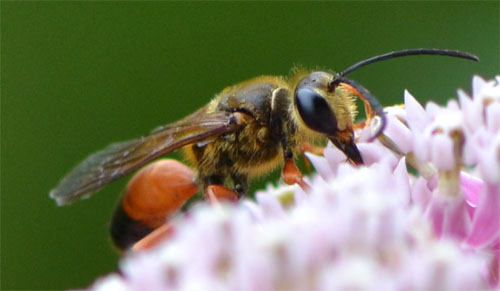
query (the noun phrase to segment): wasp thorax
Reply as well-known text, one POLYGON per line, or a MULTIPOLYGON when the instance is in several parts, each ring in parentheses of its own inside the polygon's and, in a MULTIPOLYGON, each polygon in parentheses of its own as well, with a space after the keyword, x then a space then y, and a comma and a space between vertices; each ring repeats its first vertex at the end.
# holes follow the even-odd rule
POLYGON ((328 84, 332 77, 330 74, 323 72, 313 72, 301 80, 296 87, 294 95, 294 103, 298 114, 307 127, 315 131, 328 135, 333 135, 338 131, 337 124, 337 119, 326 97, 327 93, 328 84))

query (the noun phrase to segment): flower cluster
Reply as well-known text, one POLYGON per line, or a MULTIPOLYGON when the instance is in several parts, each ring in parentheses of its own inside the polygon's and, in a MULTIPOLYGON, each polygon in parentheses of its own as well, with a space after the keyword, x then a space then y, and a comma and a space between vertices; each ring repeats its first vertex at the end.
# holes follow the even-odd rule
POLYGON ((383 135, 376 142, 366 143, 376 126, 365 127, 359 134, 358 146, 366 165, 361 168, 346 164, 343 152, 328 144, 323 157, 307 154, 318 174, 307 180, 312 189, 307 193, 297 186, 270 187, 256 195, 256 201, 246 200, 236 205, 199 205, 190 210, 189 215, 174 220, 176 231, 165 243, 152 250, 128 254, 120 264, 121 274, 112 274, 95 281, 93 288, 99 290, 265 290, 279 289, 316 290, 346 289, 417 290, 466 290, 499 288, 500 232, 500 78, 490 82, 474 76, 472 97, 459 90, 459 102, 452 100, 444 107, 429 102, 424 109, 409 93, 405 91, 405 105, 386 108, 388 123, 383 135))

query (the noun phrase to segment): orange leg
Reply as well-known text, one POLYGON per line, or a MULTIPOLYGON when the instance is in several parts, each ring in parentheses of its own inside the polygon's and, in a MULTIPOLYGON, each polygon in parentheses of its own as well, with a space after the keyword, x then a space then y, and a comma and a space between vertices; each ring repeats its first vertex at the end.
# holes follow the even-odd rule
POLYGON ((353 129, 356 130, 361 130, 365 128, 367 124, 366 125, 366 121, 362 122, 358 122, 353 124, 353 129))
MULTIPOLYGON (((138 251, 147 250, 155 247, 162 241, 167 238, 172 234, 174 230, 173 225, 167 222, 161 226, 156 229, 133 245, 131 249, 133 252, 138 251)), ((215 185, 210 185, 206 188, 205 192, 212 206, 220 205, 220 200, 234 202, 238 200, 239 196, 236 192, 230 189, 223 186, 213 184, 215 185)))
POLYGON ((209 200, 212 205, 217 205, 219 204, 219 200, 223 200, 227 201, 234 202, 238 201, 239 197, 238 193, 226 187, 219 185, 213 184, 206 187, 205 192, 209 200))
POLYGON ((159 244, 162 241, 167 238, 172 234, 174 230, 172 225, 168 222, 154 230, 149 234, 134 244, 131 249, 134 252, 146 250, 153 248, 159 244))
MULTIPOLYGON (((131 249, 133 251, 140 251, 153 248, 158 245, 158 243, 172 235, 174 229, 172 224, 167 222, 156 229, 133 245, 131 249)), ((234 202, 238 201, 240 196, 237 192, 221 185, 213 184, 206 187, 205 192, 212 206, 216 206, 220 204, 220 200, 234 202)), ((297 184, 307 192, 311 187, 303 180, 302 175, 298 168, 296 166, 293 160, 289 159, 286 160, 282 175, 284 182, 290 185, 297 184)))
POLYGON ((283 169, 282 176, 283 179, 285 183, 289 185, 298 184, 304 191, 308 191, 311 187, 303 180, 302 175, 298 168, 296 166, 293 160, 289 159, 285 160, 285 165, 283 169))
POLYGON ((362 94, 356 89, 352 86, 346 83, 342 83, 342 86, 345 90, 361 99, 363 102, 366 115, 366 119, 363 127, 368 126, 373 118, 377 115, 375 111, 370 104, 369 100, 362 94))

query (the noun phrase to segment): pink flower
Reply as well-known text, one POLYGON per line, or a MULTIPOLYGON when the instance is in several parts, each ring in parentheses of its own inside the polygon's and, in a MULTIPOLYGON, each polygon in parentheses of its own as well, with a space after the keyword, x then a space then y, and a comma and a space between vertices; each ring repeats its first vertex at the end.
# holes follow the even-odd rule
POLYGON ((173 222, 177 230, 164 244, 150 251, 128 254, 121 262, 122 275, 109 275, 96 281, 92 287, 96 289, 115 288, 119 290, 270 290, 279 289, 312 290, 351 289, 410 290, 476 290, 499 288, 500 217, 500 79, 488 82, 474 76, 472 98, 459 91, 459 102, 451 101, 444 107, 431 103, 423 107, 406 91, 404 108, 400 106, 387 108, 388 125, 384 135, 374 142, 364 143, 370 136, 370 127, 359 132, 359 147, 366 166, 356 167, 346 163, 344 154, 331 145, 326 146, 324 157, 306 154, 319 173, 308 179, 311 189, 307 194, 299 186, 272 186, 256 194, 256 201, 245 200, 235 205, 210 206, 201 204, 191 208, 189 217, 180 216, 173 222))
MULTIPOLYGON (((435 234, 439 237, 452 238, 462 243, 463 247, 494 254, 494 261, 499 259, 499 251, 493 246, 498 242, 500 234, 500 89, 499 80, 486 82, 478 76, 473 78, 473 98, 462 91, 458 92, 460 103, 451 100, 445 108, 429 102, 425 109, 406 91, 405 96, 406 116, 400 113, 387 112, 394 118, 388 118, 389 122, 397 123, 398 133, 383 133, 394 144, 388 148, 401 155, 405 154, 420 175, 413 187, 412 199, 422 208, 426 216, 432 223, 435 234), (408 130, 412 132, 412 146, 408 146, 408 130), (412 151, 402 149, 412 148, 412 151)), ((498 285, 498 275, 495 283, 498 285)))

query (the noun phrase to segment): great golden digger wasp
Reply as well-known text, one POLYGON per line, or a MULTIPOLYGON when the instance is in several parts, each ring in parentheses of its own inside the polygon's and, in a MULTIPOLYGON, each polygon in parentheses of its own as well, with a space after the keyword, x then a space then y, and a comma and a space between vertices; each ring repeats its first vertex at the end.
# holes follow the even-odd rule
POLYGON ((119 247, 127 248, 165 223, 168 217, 174 213, 201 188, 210 200, 223 199, 236 200, 247 193, 249 179, 265 174, 284 163, 282 177, 285 183, 307 186, 294 162, 304 143, 314 143, 327 138, 345 154, 349 162, 358 165, 363 164, 363 159, 354 141, 354 120, 356 113, 355 97, 363 100, 368 122, 376 116, 380 117, 380 125, 370 140, 377 138, 384 129, 386 122, 382 108, 377 99, 362 86, 345 76, 357 69, 372 63, 392 58, 414 55, 439 55, 463 58, 478 61, 477 56, 461 51, 435 49, 409 49, 376 56, 357 63, 338 73, 295 69, 289 77, 275 76, 262 76, 225 88, 206 105, 183 119, 159 128, 144 137, 111 145, 87 158, 62 179, 58 186, 50 192, 50 196, 60 205, 69 204, 92 194, 109 183, 133 172, 148 163, 182 147, 187 161, 194 167, 194 171, 179 162, 168 160, 155 163, 145 168, 133 177, 115 213, 111 227, 112 238, 119 247))

